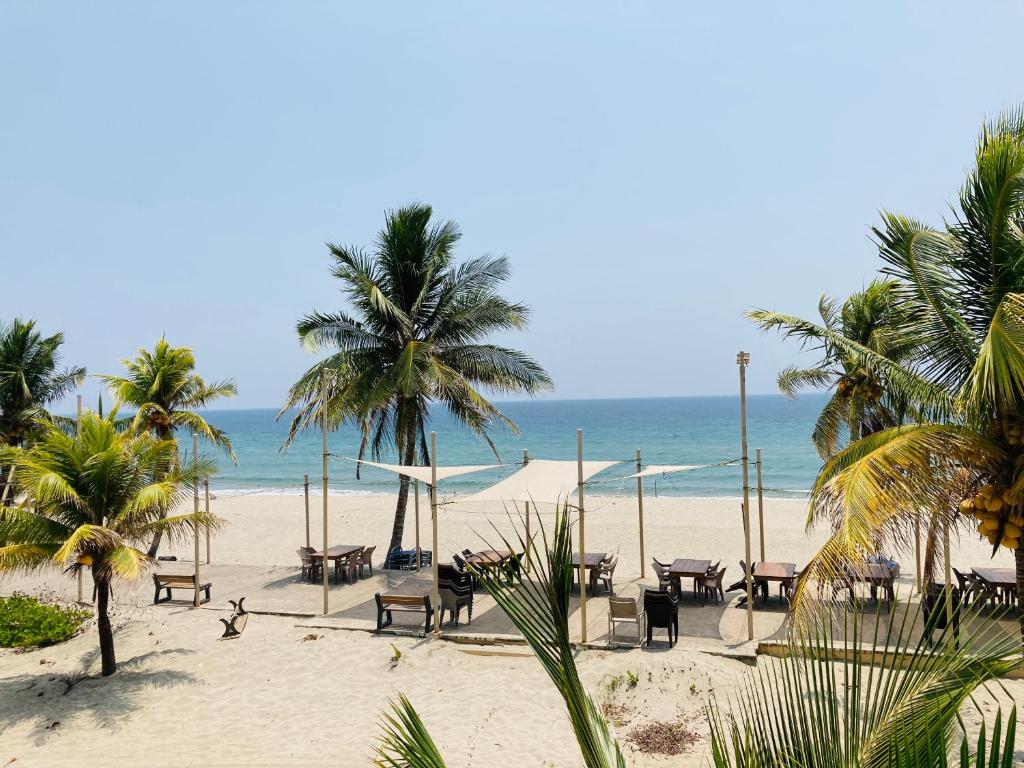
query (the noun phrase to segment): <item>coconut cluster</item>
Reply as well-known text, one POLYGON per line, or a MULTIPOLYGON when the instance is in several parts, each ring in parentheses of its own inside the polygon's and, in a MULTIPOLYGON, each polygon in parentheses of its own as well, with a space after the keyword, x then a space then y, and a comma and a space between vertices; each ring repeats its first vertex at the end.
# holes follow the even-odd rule
POLYGON ((1021 499, 1008 488, 1000 488, 994 485, 984 485, 975 497, 964 500, 960 505, 960 513, 978 520, 977 531, 993 545, 1000 544, 1008 549, 1014 550, 1018 548, 1024 526, 1024 516, 1020 512, 1021 499))

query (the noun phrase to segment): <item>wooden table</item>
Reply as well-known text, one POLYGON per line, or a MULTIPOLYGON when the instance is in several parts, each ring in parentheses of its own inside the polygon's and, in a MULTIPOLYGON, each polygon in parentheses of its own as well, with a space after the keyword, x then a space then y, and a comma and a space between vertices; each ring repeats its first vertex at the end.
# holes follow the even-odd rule
POLYGON ((1015 568, 981 567, 972 569, 973 574, 999 591, 1005 600, 1008 595, 1012 606, 1017 604, 1017 587, 1015 568))
MULTIPOLYGON (((756 563, 753 570, 753 582, 762 581, 766 582, 770 581, 783 582, 788 581, 794 578, 796 569, 796 565, 792 563, 764 561, 756 563)), ((765 586, 765 602, 767 602, 768 596, 768 590, 765 586)), ((738 603, 741 605, 745 604, 745 597, 738 603)))
POLYGON ((681 579, 686 578, 701 578, 705 576, 711 565, 710 560, 706 560, 683 558, 676 558, 669 567, 669 575, 676 583, 676 588, 677 592, 681 591, 680 586, 681 579))
MULTIPOLYGON (((584 554, 583 562, 584 569, 589 571, 589 578, 591 595, 596 593, 597 568, 607 557, 607 552, 593 553, 595 552, 588 552, 584 554)), ((574 569, 574 577, 578 574, 580 563, 579 553, 573 553, 571 563, 574 569)))
POLYGON ((877 588, 881 587, 885 591, 887 598, 890 602, 895 601, 894 586, 894 577, 889 567, 878 563, 861 563, 851 569, 851 576, 856 581, 869 584, 871 588, 871 596, 873 600, 877 600, 877 588))
POLYGON ((466 562, 476 567, 494 567, 499 566, 506 562, 512 555, 512 551, 502 550, 485 550, 463 556, 466 562))
MULTIPOLYGON (((366 547, 363 545, 336 545, 328 548, 327 553, 327 560, 337 562, 350 555, 361 551, 366 547)), ((323 552, 319 550, 312 552, 309 555, 312 560, 323 560, 323 552)), ((338 572, 335 568, 335 583, 338 583, 338 572)))

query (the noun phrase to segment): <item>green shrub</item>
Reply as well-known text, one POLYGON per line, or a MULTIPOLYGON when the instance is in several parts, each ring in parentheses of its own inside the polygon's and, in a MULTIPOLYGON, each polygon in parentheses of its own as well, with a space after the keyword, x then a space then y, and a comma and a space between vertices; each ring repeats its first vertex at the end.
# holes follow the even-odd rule
POLYGON ((0 647, 10 647, 25 648, 49 646, 68 640, 75 635, 84 621, 90 617, 90 613, 79 609, 41 602, 35 598, 17 593, 10 597, 4 598, 0 597, 0 647))

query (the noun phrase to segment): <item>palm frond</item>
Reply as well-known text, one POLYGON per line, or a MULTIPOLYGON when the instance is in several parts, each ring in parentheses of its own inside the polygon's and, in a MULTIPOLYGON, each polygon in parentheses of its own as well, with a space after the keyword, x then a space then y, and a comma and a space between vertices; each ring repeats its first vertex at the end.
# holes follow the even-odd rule
POLYGON ((391 701, 391 712, 384 715, 382 726, 384 732, 377 747, 374 764, 382 768, 446 768, 446 764, 434 742, 414 707, 404 694, 400 694, 398 703, 391 701))

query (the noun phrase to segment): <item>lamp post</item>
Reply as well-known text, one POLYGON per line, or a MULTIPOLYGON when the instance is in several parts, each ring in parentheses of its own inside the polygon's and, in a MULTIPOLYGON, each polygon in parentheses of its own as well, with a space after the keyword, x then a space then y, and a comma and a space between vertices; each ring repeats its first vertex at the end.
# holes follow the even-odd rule
POLYGON ((746 393, 745 378, 746 368, 750 361, 750 354, 741 350, 736 357, 739 373, 741 432, 743 499, 743 518, 746 573, 747 616, 748 636, 749 641, 754 640, 753 625, 753 595, 752 574, 753 566, 751 558, 749 488, 749 477, 746 417, 746 393))

